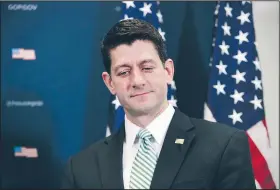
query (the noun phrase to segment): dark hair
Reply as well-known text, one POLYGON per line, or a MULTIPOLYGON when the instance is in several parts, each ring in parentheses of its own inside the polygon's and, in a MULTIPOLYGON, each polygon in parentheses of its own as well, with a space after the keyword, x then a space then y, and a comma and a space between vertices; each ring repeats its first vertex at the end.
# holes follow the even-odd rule
POLYGON ((111 65, 110 50, 111 50, 122 44, 131 45, 134 41, 139 40, 149 40, 154 44, 160 58, 163 63, 167 60, 167 55, 166 46, 160 34, 155 27, 151 24, 145 21, 137 19, 126 19, 128 20, 123 20, 115 24, 109 31, 105 36, 102 42, 101 46, 101 50, 103 61, 106 70, 110 75, 111 65))

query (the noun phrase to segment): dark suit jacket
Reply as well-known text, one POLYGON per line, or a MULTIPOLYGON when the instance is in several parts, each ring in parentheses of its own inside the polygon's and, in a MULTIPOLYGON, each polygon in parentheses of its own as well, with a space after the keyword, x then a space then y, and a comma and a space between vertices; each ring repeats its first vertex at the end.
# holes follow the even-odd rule
MULTIPOLYGON (((248 140, 245 132, 218 123, 214 123, 203 120, 191 118, 185 115, 177 109, 176 110, 166 136, 153 177, 151 185, 151 189, 183 188, 216 188, 214 189, 226 188, 235 189, 233 188, 255 189, 255 183, 252 168, 248 140), (175 144, 176 138, 185 139, 184 144, 175 144)), ((123 189, 123 177, 122 164, 123 142, 125 139, 125 130, 123 126, 118 132, 94 144, 71 158, 68 163, 62 181, 62 188, 72 189, 70 188, 91 189, 95 188, 114 189, 123 189)))

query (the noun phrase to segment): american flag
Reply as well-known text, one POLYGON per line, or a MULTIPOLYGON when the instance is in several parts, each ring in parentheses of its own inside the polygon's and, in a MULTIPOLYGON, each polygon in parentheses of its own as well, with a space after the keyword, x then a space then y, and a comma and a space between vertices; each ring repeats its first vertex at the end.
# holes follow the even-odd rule
POLYGON ((263 99, 263 92, 260 63, 257 50, 253 20, 252 9, 252 5, 250 1, 234 2, 228 2, 222 1, 217 4, 215 13, 216 17, 215 28, 213 40, 213 55, 210 61, 210 73, 207 102, 205 105, 205 111, 204 118, 211 121, 217 121, 246 131, 249 141, 255 180, 257 188, 267 189, 276 188, 272 175, 270 171, 271 166, 269 162, 271 154, 270 142, 265 118, 265 113, 263 99))
MULTIPOLYGON (((162 37, 165 42, 166 40, 165 33, 162 27, 163 22, 163 16, 160 9, 160 2, 152 1, 145 1, 147 2, 139 1, 123 1, 121 6, 122 16, 120 20, 129 19, 139 19, 144 20, 151 23, 158 31, 162 37)), ((111 96, 110 104, 109 109, 109 117, 107 131, 106 136, 107 136, 119 129, 124 120, 124 110, 116 96, 111 96)), ((169 103, 175 107, 177 107, 176 90, 176 86, 173 80, 172 84, 168 85, 168 92, 167 96, 169 103)))
POLYGON ((16 59, 29 60, 34 60, 36 59, 35 50, 31 49, 17 48, 12 48, 12 59, 16 59))
POLYGON ((35 158, 37 158, 38 157, 38 153, 37 148, 30 148, 26 147, 18 146, 16 147, 14 147, 14 156, 17 157, 35 158))

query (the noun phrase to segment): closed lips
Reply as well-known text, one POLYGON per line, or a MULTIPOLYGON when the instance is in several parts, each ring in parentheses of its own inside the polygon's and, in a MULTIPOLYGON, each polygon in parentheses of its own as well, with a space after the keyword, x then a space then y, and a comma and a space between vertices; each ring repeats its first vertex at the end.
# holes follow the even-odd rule
POLYGON ((146 93, 142 93, 131 95, 131 97, 134 97, 144 95, 149 93, 151 92, 144 92, 146 93))

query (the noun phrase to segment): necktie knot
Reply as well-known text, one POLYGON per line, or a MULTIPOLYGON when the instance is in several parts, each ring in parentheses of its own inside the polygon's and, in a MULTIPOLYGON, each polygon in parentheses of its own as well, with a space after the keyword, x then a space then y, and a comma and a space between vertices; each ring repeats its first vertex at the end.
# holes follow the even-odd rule
POLYGON ((137 135, 137 137, 144 140, 145 141, 150 141, 152 139, 153 135, 146 129, 141 129, 137 135))

